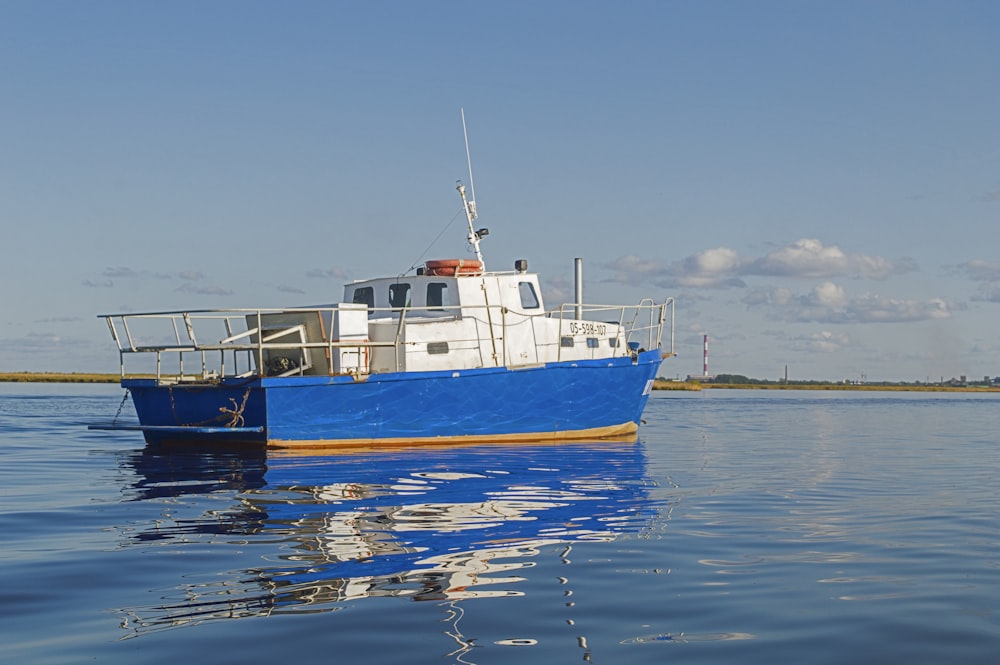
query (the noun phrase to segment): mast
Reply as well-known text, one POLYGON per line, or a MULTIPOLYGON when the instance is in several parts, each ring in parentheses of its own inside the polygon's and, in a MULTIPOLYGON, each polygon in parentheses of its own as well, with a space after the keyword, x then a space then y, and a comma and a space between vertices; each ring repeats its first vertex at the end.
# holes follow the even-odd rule
POLYGON ((471 159, 464 111, 462 107, 461 112, 470 182, 471 198, 467 200, 464 184, 459 180, 456 188, 460 194, 467 219, 469 232, 468 241, 475 252, 478 261, 482 264, 482 268, 485 272, 485 265, 480 248, 481 238, 489 233, 486 228, 476 230, 473 223, 478 217, 476 209, 474 185, 472 173, 471 159))

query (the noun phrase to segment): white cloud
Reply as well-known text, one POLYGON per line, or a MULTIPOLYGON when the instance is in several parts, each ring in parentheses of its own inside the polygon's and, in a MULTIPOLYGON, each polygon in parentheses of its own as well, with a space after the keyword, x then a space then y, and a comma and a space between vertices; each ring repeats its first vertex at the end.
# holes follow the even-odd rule
POLYGON ((101 273, 103 277, 116 278, 133 278, 139 275, 131 268, 123 266, 119 266, 117 267, 108 267, 101 273))
POLYGON ((544 279, 543 284, 543 289, 546 306, 550 306, 559 303, 571 302, 574 296, 575 286, 572 281, 561 275, 555 275, 544 279))
POLYGON ((650 284, 666 288, 678 288, 682 287, 707 288, 746 287, 745 283, 735 275, 740 263, 737 253, 729 248, 721 247, 700 252, 672 264, 666 264, 657 260, 644 259, 633 255, 624 256, 604 265, 615 272, 612 281, 629 284, 650 284))
POLYGON ((723 288, 748 286, 743 278, 757 276, 808 279, 842 277, 858 277, 881 280, 893 275, 916 270, 915 262, 908 258, 892 261, 883 257, 860 254, 847 254, 836 245, 827 246, 817 239, 802 239, 757 258, 739 256, 737 251, 727 247, 717 247, 699 252, 669 264, 653 259, 645 259, 633 255, 625 256, 605 265, 615 272, 613 281, 630 284, 651 283, 662 287, 723 288))
POLYGON ((324 269, 317 268, 306 270, 306 277, 313 278, 329 279, 331 278, 343 280, 347 280, 347 275, 346 271, 338 267, 333 267, 324 269))
POLYGON ((824 282, 814 288, 809 298, 813 303, 821 307, 836 308, 845 306, 847 299, 843 288, 831 282, 824 282))
POLYGON ((991 282, 987 283, 979 284, 978 294, 972 297, 972 300, 980 302, 985 302, 1000 303, 1000 284, 991 282))
POLYGON ((759 275, 813 277, 822 277, 844 274, 848 268, 848 259, 837 246, 825 247, 820 241, 812 239, 803 239, 770 253, 752 262, 752 272, 759 275))
POLYGON ((75 348, 85 346, 90 343, 82 339, 62 336, 54 333, 44 332, 30 332, 19 338, 7 338, 0 341, 6 351, 20 353, 52 352, 67 348, 75 348))
POLYGON ((850 337, 845 333, 836 333, 828 331, 823 331, 793 338, 789 341, 792 348, 796 350, 810 352, 834 353, 850 345, 850 337))
POLYGON ((216 286, 196 286, 191 283, 186 283, 175 289, 178 292, 189 293, 199 295, 222 296, 228 296, 233 295, 233 291, 216 286))
POLYGON ((921 301, 889 298, 881 295, 868 293, 851 299, 841 286, 825 281, 807 294, 794 295, 786 289, 775 289, 766 293, 757 291, 743 301, 749 307, 769 307, 779 319, 788 321, 837 324, 856 323, 885 323, 912 322, 950 318, 955 306, 940 298, 935 298, 921 301))
POLYGON ((923 301, 894 299, 875 294, 866 294, 850 303, 850 315, 864 322, 901 322, 943 319, 951 317, 951 307, 944 299, 936 298, 923 301))
POLYGON ((643 259, 634 255, 624 255, 604 265, 606 267, 616 272, 615 281, 627 283, 643 283, 648 278, 654 278, 669 274, 672 270, 669 266, 658 260, 652 259, 643 259))
POLYGON ((1000 262, 974 259, 950 268, 950 272, 959 274, 973 281, 978 283, 978 292, 970 298, 974 301, 983 302, 1000 303, 1000 262))
POLYGON ((753 261, 747 266, 746 274, 802 278, 812 278, 852 276, 859 276, 874 279, 884 279, 893 274, 912 271, 916 268, 912 260, 904 259, 895 263, 883 257, 856 254, 852 255, 846 254, 837 245, 825 246, 821 241, 814 239, 801 239, 753 261))
POLYGON ((82 285, 90 287, 115 287, 115 280, 135 279, 142 280, 154 279, 159 280, 171 280, 177 278, 187 281, 198 281, 206 278, 202 271, 192 270, 183 271, 173 274, 154 272, 144 269, 137 270, 126 266, 109 267, 100 272, 101 277, 106 278, 103 282, 90 279, 83 280, 82 285))
POLYGON ((709 275, 718 275, 737 272, 742 262, 736 251, 725 247, 719 247, 700 252, 684 260, 684 267, 693 272, 709 275))
POLYGON ((992 262, 978 259, 974 259, 957 266, 957 270, 973 281, 985 281, 987 282, 1000 281, 1000 262, 992 262))

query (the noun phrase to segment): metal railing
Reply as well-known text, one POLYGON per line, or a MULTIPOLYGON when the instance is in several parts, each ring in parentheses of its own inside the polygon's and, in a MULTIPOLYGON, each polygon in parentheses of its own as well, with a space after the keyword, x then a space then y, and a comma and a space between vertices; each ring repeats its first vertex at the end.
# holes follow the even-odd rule
POLYGON ((652 299, 643 299, 638 305, 630 306, 563 304, 556 310, 561 323, 566 322, 571 327, 576 323, 583 324, 585 334, 596 319, 599 323, 606 313, 618 312, 617 320, 604 320, 605 323, 617 325, 623 332, 626 343, 624 353, 628 353, 638 348, 651 349, 659 348, 669 311, 669 355, 674 356, 674 300, 671 296, 663 303, 656 304, 652 299), (582 310, 584 318, 579 320, 576 314, 582 310))
POLYGON ((599 357, 612 357, 634 353, 640 348, 659 349, 665 326, 669 323, 669 356, 674 352, 674 303, 672 297, 660 305, 648 299, 632 306, 567 304, 540 314, 516 313, 503 306, 369 308, 364 338, 334 339, 334 322, 340 310, 337 306, 310 308, 197 310, 102 315, 119 350, 120 376, 151 376, 161 381, 211 381, 226 377, 285 376, 308 373, 313 374, 362 376, 370 373, 373 354, 379 348, 392 348, 396 371, 405 366, 407 327, 441 320, 474 320, 474 336, 450 341, 479 346, 480 366, 512 365, 510 334, 522 335, 520 326, 528 326, 536 361, 564 359, 561 338, 568 335, 614 337, 625 341, 599 357), (369 338, 372 322, 396 326, 392 340, 374 341, 369 338), (127 358, 147 363, 137 370, 126 368, 127 358), (559 322, 557 326, 535 325, 537 319, 559 322), (549 328, 547 337, 539 339, 539 329, 549 328), (173 357, 176 364, 164 369, 164 362, 173 357), (577 307, 582 307, 583 319, 575 317, 577 307), (275 358, 289 362, 276 367, 275 358))

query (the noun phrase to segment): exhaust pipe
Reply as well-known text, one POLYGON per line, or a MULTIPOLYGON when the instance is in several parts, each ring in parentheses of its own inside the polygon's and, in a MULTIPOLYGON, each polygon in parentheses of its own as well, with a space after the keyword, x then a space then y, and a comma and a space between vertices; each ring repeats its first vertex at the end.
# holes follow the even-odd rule
POLYGON ((583 275, 582 258, 575 258, 574 262, 575 266, 575 317, 578 321, 583 318, 583 275))

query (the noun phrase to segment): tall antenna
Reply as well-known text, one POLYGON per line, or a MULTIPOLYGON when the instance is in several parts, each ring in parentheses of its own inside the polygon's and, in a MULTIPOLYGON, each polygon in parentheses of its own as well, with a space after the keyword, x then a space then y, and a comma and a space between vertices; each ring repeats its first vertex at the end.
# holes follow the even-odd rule
POLYGON ((483 270, 486 270, 479 244, 482 237, 489 234, 489 230, 484 228, 476 230, 473 223, 478 217, 476 209, 474 187, 468 138, 464 113, 464 107, 461 111, 467 158, 472 199, 467 199, 465 193, 465 185, 459 180, 457 184, 457 189, 463 202, 463 206, 466 214, 469 230, 468 241, 474 250, 483 270))
POLYGON ((470 202, 474 220, 476 216, 475 205, 475 192, 471 161, 471 157, 468 138, 466 123, 464 112, 464 107, 461 107, 461 113, 465 145, 467 156, 467 162, 469 174, 471 199, 470 202))

